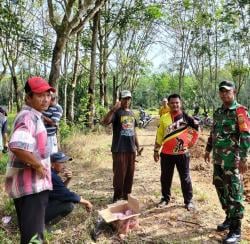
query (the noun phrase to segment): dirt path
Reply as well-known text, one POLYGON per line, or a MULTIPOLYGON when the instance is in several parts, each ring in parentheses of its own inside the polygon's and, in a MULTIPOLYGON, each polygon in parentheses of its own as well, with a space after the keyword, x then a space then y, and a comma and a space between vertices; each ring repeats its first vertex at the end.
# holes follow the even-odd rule
MULTIPOLYGON (((194 202, 196 206, 196 211, 189 212, 184 208, 182 195, 180 186, 179 178, 175 171, 172 187, 172 196, 170 204, 164 209, 159 209, 155 207, 161 196, 160 189, 160 164, 153 161, 153 147, 155 138, 156 122, 154 122, 145 129, 138 130, 139 142, 144 148, 143 155, 137 158, 138 161, 136 167, 133 189, 133 195, 137 196, 141 204, 140 229, 130 234, 127 239, 128 243, 219 243, 225 233, 218 234, 215 230, 216 225, 224 220, 224 214, 220 207, 214 187, 211 183, 212 175, 212 165, 206 164, 203 159, 204 148, 207 137, 207 134, 202 134, 197 145, 192 149, 191 171, 194 193, 194 202)), ((97 209, 101 209, 111 202, 112 192, 112 175, 110 145, 111 141, 111 135, 106 135, 102 138, 99 136, 95 144, 96 148, 90 149, 93 151, 92 164, 95 157, 100 157, 99 164, 94 170, 87 168, 83 171, 79 169, 79 174, 84 178, 84 182, 78 181, 74 187, 79 192, 84 190, 83 194, 88 195, 95 205, 97 209)), ((250 235, 249 204, 248 204, 245 218, 243 224, 243 240, 250 240, 250 235)), ((119 242, 116 236, 102 235, 97 243, 110 243, 119 242)))
MULTIPOLYGON (((133 195, 137 196, 141 205, 140 228, 127 236, 126 243, 220 243, 225 233, 218 234, 215 230, 216 225, 224 219, 224 214, 220 207, 214 187, 211 183, 212 175, 212 165, 206 164, 203 159, 204 148, 207 135, 202 134, 197 145, 192 149, 191 170, 191 174, 194 192, 194 202, 196 206, 196 210, 191 212, 187 211, 184 207, 178 174, 175 173, 172 186, 172 196, 170 204, 164 209, 159 209, 155 207, 161 196, 160 183, 160 164, 153 161, 153 147, 155 138, 156 126, 156 120, 146 128, 138 130, 138 134, 140 143, 144 148, 143 154, 137 160, 133 189, 133 195)), ((70 187, 86 198, 91 200, 97 210, 105 208, 107 204, 111 203, 113 190, 112 187, 112 163, 110 150, 111 138, 111 133, 98 134, 86 136, 76 135, 67 143, 65 150, 71 154, 75 159, 70 165, 75 176, 72 181, 70 187)), ((68 216, 60 222, 48 236, 50 243, 93 243, 89 234, 97 217, 97 211, 90 215, 81 207, 77 206, 72 214, 68 216)), ((243 224, 243 239, 242 243, 250 243, 250 204, 246 205, 246 212, 243 224)), ((96 243, 119 243, 121 242, 114 233, 107 233, 101 235, 96 243)))

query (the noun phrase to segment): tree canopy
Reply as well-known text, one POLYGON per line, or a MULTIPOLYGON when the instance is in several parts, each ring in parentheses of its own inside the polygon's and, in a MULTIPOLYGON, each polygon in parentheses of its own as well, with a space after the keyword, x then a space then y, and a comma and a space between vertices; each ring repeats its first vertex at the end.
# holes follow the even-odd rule
POLYGON ((123 0, 106 0, 26 1, 5 0, 0 2, 0 52, 2 56, 0 67, 1 104, 8 106, 11 111, 14 107, 19 110, 23 101, 23 85, 28 76, 39 75, 47 79, 58 90, 59 100, 64 109, 64 120, 73 122, 84 121, 87 126, 93 126, 95 118, 100 116, 107 107, 116 101, 119 93, 122 89, 130 89, 133 93, 133 103, 137 105, 142 104, 146 107, 157 107, 161 99, 174 92, 181 94, 187 108, 192 108, 194 103, 199 103, 204 110, 210 110, 218 105, 217 92, 219 82, 224 79, 229 79, 235 81, 237 88, 237 97, 240 102, 249 107, 250 103, 249 95, 250 90, 249 69, 250 56, 249 47, 249 6, 248 1, 180 0, 175 1, 123 0), (150 54, 159 49, 164 58, 158 68, 154 60, 150 60, 150 54))

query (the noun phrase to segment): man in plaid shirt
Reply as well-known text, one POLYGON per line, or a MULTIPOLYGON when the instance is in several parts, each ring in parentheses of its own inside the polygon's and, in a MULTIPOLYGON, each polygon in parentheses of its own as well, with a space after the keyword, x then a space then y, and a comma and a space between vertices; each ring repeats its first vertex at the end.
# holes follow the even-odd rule
POLYGON ((25 91, 26 95, 25 100, 26 104, 18 114, 14 122, 14 126, 9 144, 10 156, 7 168, 5 184, 6 191, 13 200, 15 205, 21 237, 21 244, 28 244, 33 237, 39 240, 43 240, 44 225, 45 217, 45 210, 47 205, 49 190, 52 190, 49 151, 47 145, 47 133, 41 118, 42 112, 48 108, 51 98, 51 92, 55 92, 55 89, 48 84, 45 80, 40 77, 32 77, 25 83, 25 91))

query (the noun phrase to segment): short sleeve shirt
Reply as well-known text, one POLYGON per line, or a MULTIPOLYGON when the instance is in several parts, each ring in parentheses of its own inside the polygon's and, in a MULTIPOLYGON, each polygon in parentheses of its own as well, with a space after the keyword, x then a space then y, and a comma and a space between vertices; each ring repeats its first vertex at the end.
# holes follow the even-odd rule
POLYGON ((24 150, 32 153, 41 163, 47 169, 47 173, 45 178, 40 178, 36 170, 31 167, 25 162, 20 161, 10 150, 9 161, 7 167, 5 184, 5 188, 10 197, 15 198, 19 198, 23 196, 41 192, 45 190, 52 190, 51 173, 49 151, 47 147, 47 133, 45 127, 41 118, 41 113, 34 109, 28 106, 24 106, 22 110, 17 116, 14 122, 13 132, 12 133, 9 144, 9 148, 16 148, 24 150))
POLYGON ((135 142, 135 130, 136 122, 135 118, 134 113, 130 110, 127 111, 121 108, 114 113, 112 124, 113 124, 113 136, 111 152, 134 152, 136 151, 135 142))
MULTIPOLYGON (((54 105, 56 106, 50 106, 47 110, 43 112, 43 115, 49 118, 55 122, 58 125, 63 113, 63 111, 62 107, 58 104, 54 105)), ((47 132, 48 136, 53 136, 55 135, 57 130, 57 126, 51 125, 47 125, 47 124, 45 125, 47 132)))

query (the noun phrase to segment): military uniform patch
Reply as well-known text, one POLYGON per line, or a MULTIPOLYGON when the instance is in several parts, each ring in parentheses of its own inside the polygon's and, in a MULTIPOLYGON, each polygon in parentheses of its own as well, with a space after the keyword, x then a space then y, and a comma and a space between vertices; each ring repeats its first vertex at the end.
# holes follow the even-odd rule
POLYGON ((236 108, 236 111, 238 122, 240 132, 249 132, 250 128, 249 127, 249 120, 246 110, 243 106, 236 108))

